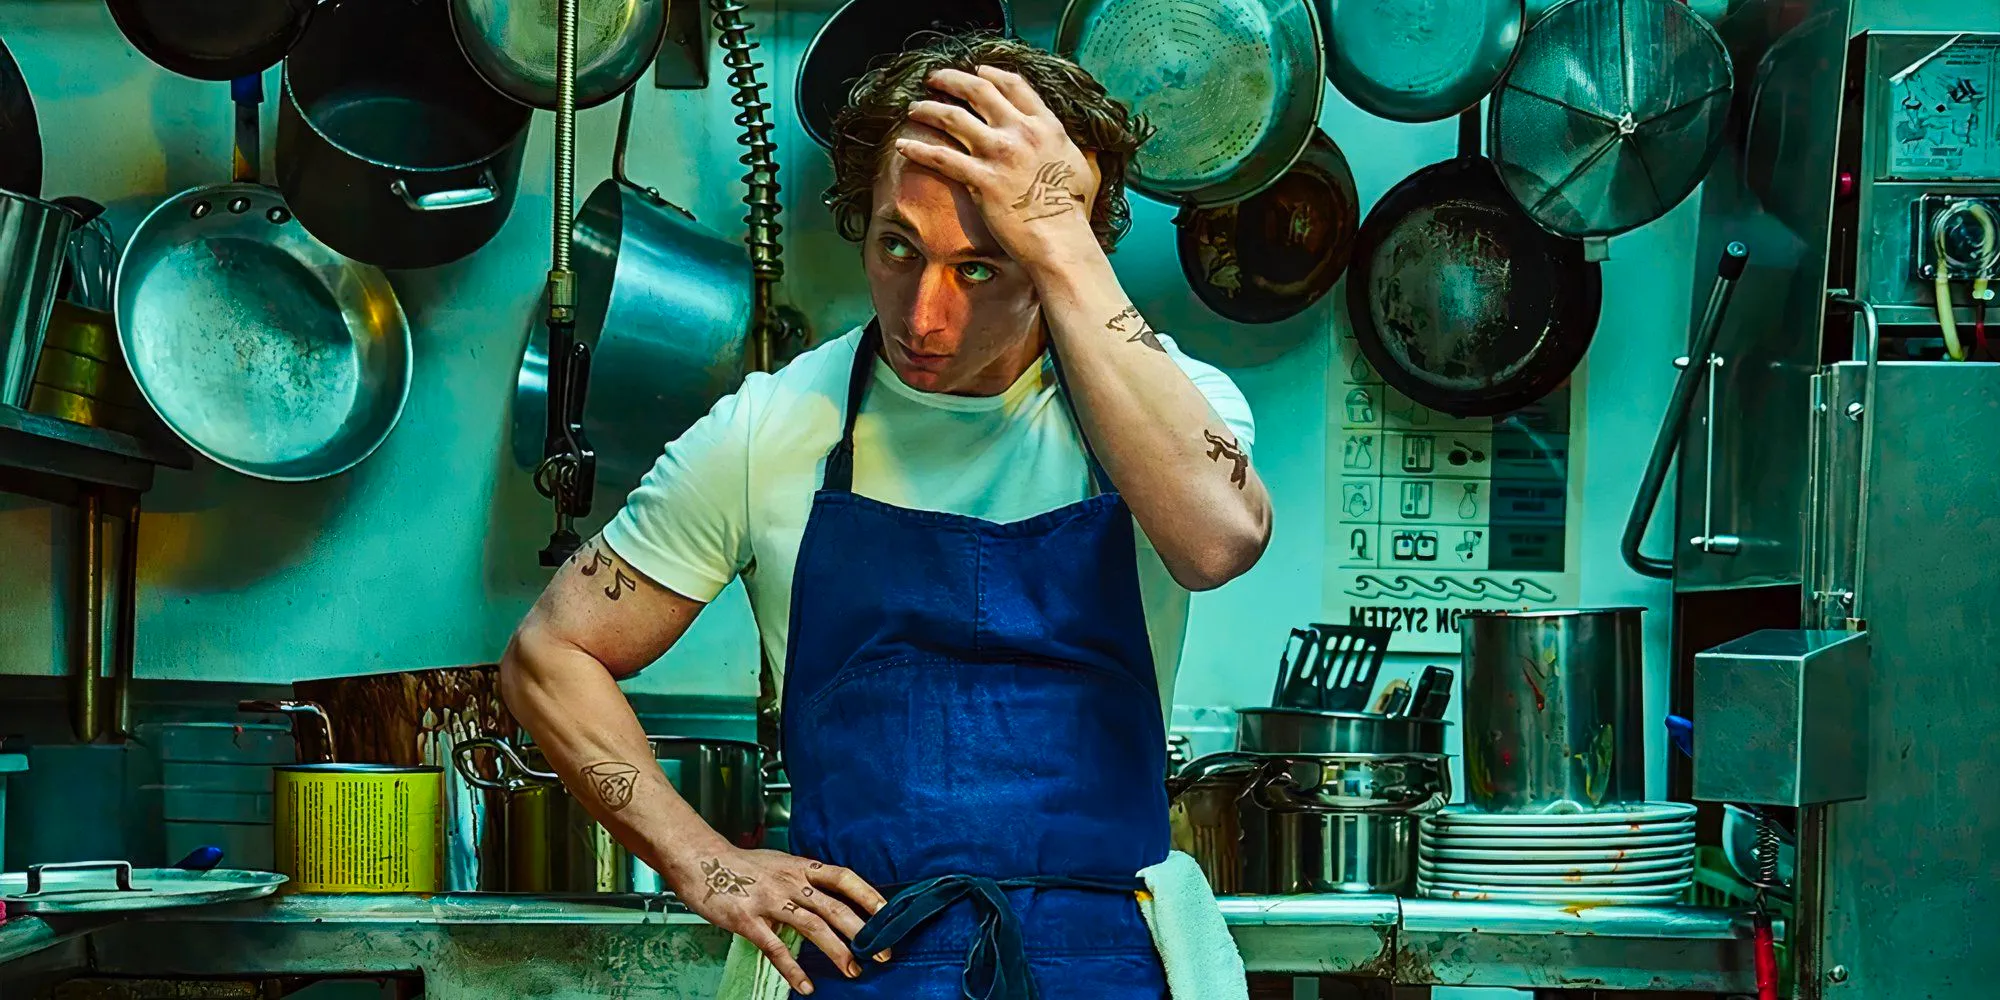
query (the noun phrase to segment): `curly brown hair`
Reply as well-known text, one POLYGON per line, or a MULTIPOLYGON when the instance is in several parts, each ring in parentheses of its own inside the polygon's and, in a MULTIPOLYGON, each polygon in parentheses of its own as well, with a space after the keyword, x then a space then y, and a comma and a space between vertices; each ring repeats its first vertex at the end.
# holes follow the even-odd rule
POLYGON ((1091 211, 1091 225, 1101 246, 1108 252, 1130 227, 1130 215, 1123 185, 1130 158, 1154 130, 1106 92, 1102 85, 1076 63, 1022 41, 985 31, 950 35, 926 33, 924 43, 897 53, 873 67, 857 81, 845 105, 832 121, 834 181, 823 195, 841 236, 856 243, 865 238, 878 171, 897 131, 907 122, 909 104, 918 99, 955 100, 930 90, 926 81, 933 72, 947 67, 969 72, 984 64, 1018 73, 1035 89, 1082 151, 1095 153, 1102 181, 1091 211))

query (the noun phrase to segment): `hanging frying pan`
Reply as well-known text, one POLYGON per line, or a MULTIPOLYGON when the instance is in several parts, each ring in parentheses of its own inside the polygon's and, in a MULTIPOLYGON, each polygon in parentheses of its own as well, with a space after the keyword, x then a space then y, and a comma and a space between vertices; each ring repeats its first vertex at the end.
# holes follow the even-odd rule
POLYGON ((1316 130, 1303 155, 1274 185, 1239 203, 1208 209, 1188 209, 1177 219, 1179 259, 1183 272, 1198 297, 1216 314, 1239 323, 1275 323, 1303 312, 1332 288, 1349 263, 1359 219, 1359 203, 1349 165, 1337 146, 1322 132, 1316 130))
MULTIPOLYGON (((557 26, 560 4, 555 0, 449 0, 451 23, 461 51, 477 73, 492 86, 518 102, 543 110, 555 110, 557 102, 557 26)), ((576 59, 575 108, 592 108, 623 94, 645 73, 659 53, 667 32, 668 0, 580 0, 576 59)))
POLYGON ((1528 22, 1524 0, 1316 0, 1327 41, 1326 73, 1330 81, 1352 104, 1380 118, 1409 123, 1440 121, 1477 105, 1498 83, 1510 67, 1528 22))
POLYGON ((224 81, 261 73, 282 60, 302 33, 318 0, 107 0, 108 9, 127 40, 148 59, 177 74, 201 80, 224 81))
POLYGON ((984 30, 1012 36, 1011 12, 1005 0, 850 0, 826 21, 804 51, 797 76, 796 103, 805 132, 824 148, 832 149, 832 119, 848 99, 854 85, 877 58, 903 50, 922 32, 948 34, 984 30))
POLYGON ((0 190, 35 198, 40 198, 43 172, 41 140, 36 112, 23 75, 4 43, 0 41, 0 190))
POLYGON ((1480 153, 1478 109, 1461 115, 1459 156, 1421 169, 1395 186, 1373 207, 1361 229, 1347 281, 1349 319, 1362 353, 1386 383, 1427 408, 1459 417, 1494 416, 1526 406, 1562 385, 1582 359, 1596 330, 1601 301, 1599 265, 1585 258, 1583 243, 1549 234, 1525 215, 1504 187, 1493 163, 1480 153))

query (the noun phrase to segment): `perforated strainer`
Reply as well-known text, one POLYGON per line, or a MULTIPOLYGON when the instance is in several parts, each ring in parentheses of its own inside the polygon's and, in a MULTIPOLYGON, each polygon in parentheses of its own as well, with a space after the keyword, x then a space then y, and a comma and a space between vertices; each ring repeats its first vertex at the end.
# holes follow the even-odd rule
POLYGON ((1298 158, 1313 134, 1324 89, 1324 51, 1317 17, 1309 0, 1071 0, 1057 30, 1055 49, 1090 72, 1110 93, 1158 129, 1133 158, 1127 178, 1132 188, 1155 197, 1204 207, 1238 202, 1277 181, 1298 158))
POLYGON ((1532 219, 1552 233, 1575 238, 1611 236, 1664 216, 1698 186, 1722 144, 1733 83, 1731 60, 1720 36, 1705 20, 1676 0, 1566 0, 1546 13, 1524 37, 1515 63, 1491 102, 1491 155, 1508 190, 1532 219))

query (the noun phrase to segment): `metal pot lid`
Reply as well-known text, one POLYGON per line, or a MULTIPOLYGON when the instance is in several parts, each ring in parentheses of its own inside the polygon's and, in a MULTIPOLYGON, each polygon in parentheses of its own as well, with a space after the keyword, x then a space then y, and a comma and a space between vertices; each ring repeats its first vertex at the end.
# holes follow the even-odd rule
POLYGON ((174 868, 135 869, 125 861, 92 861, 31 866, 26 872, 0 874, 0 901, 9 913, 91 913, 157 909, 241 901, 268 896, 287 880, 287 876, 271 872, 225 869, 197 871, 174 868))
POLYGON ((1326 73, 1337 89, 1355 106, 1384 119, 1409 123, 1440 121, 1475 106, 1496 86, 1512 64, 1527 23, 1523 0, 1316 0, 1327 40, 1326 73))
POLYGON ((1240 201, 1275 183, 1297 160, 1314 134, 1325 85, 1325 53, 1318 17, 1309 0, 1219 0, 1201 5, 1179 0, 1072 0, 1065 10, 1055 38, 1055 51, 1077 62, 1130 111, 1157 129, 1130 160, 1128 186, 1153 197, 1205 207, 1240 201))
POLYGON ((1178 232, 1179 259, 1184 274, 1199 298, 1219 316, 1242 323, 1276 323, 1304 311, 1330 290, 1348 265, 1360 219, 1358 198, 1348 162, 1330 138, 1316 130, 1303 155, 1275 184, 1239 203, 1190 212, 1178 232))
POLYGON ((832 120, 848 99, 853 87, 877 59, 903 50, 913 42, 921 44, 920 33, 957 33, 981 30, 1012 36, 1011 12, 1005 0, 849 0, 822 25, 800 59, 794 98, 804 130, 821 147, 832 149, 832 120))

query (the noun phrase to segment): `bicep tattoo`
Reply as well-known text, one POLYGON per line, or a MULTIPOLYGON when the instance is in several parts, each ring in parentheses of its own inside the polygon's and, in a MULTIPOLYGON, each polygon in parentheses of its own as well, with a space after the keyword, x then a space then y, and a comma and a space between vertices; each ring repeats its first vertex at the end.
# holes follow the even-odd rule
POLYGON ((613 569, 613 576, 604 582, 603 594, 608 600, 617 601, 627 592, 636 590, 636 578, 626 573, 603 548, 601 540, 594 538, 570 557, 570 561, 578 564, 578 572, 583 576, 596 577, 602 569, 609 568, 613 569))
POLYGON ((1248 458, 1234 438, 1217 434, 1204 428, 1204 436, 1210 446, 1207 457, 1217 462, 1227 459, 1231 462, 1230 482, 1240 490, 1246 488, 1247 480, 1248 458))
POLYGON ((605 761, 587 765, 580 770, 597 796, 612 812, 620 811, 629 805, 632 799, 640 771, 635 767, 621 761, 605 761))
POLYGON ((1164 354, 1167 350, 1156 333, 1140 314, 1135 306, 1128 306, 1105 323, 1107 328, 1119 333, 1129 333, 1127 343, 1140 343, 1164 354))

